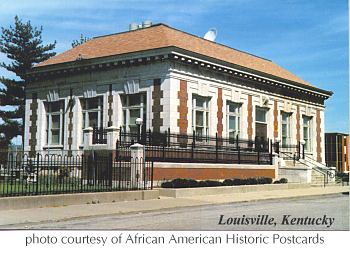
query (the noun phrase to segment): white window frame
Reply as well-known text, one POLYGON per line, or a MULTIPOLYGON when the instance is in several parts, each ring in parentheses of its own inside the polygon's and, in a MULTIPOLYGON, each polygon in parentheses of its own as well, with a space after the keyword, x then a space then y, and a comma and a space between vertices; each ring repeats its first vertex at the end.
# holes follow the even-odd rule
POLYGON ((140 116, 143 120, 143 124, 141 125, 146 125, 147 115, 147 93, 145 92, 140 92, 142 93, 132 94, 126 94, 120 95, 121 99, 122 107, 122 127, 124 131, 129 132, 130 132, 130 126, 132 126, 136 127, 136 124, 130 124, 130 110, 139 110, 140 112, 140 116), (130 106, 130 97, 137 95, 140 97, 140 104, 138 105, 134 105, 130 106), (124 98, 125 100, 122 99, 124 98))
POLYGON ((256 123, 262 124, 266 125, 266 133, 268 138, 268 117, 269 111, 270 109, 265 107, 255 106, 255 114, 254 112, 255 116, 255 137, 257 136, 256 133, 256 123), (263 121, 257 121, 257 117, 256 119, 257 114, 256 113, 258 109, 260 109, 264 111, 265 113, 265 119, 264 123, 263 121))
POLYGON ((302 115, 302 119, 303 123, 302 125, 303 129, 303 139, 305 142, 304 147, 306 152, 312 152, 313 147, 312 138, 312 122, 313 118, 312 116, 302 115), (307 127, 307 139, 305 140, 306 137, 304 133, 304 128, 307 127), (307 119, 307 121, 305 124, 305 120, 307 119))
POLYGON ((292 138, 291 131, 291 120, 292 114, 288 112, 282 111, 280 113, 281 132, 280 134, 282 135, 280 137, 282 145, 287 145, 291 143, 291 136, 292 138), (283 124, 287 125, 286 126, 287 131, 286 134, 287 134, 286 139, 286 143, 284 143, 283 136, 283 124), (283 116, 286 115, 287 119, 286 121, 283 120, 283 116))
POLYGON ((84 129, 89 127, 89 113, 96 113, 97 111, 97 128, 102 128, 103 126, 103 95, 97 95, 96 97, 88 98, 81 98, 81 100, 85 101, 85 106, 83 107, 82 105, 82 128, 84 129), (89 108, 88 103, 91 100, 98 98, 98 104, 97 108, 89 108))
POLYGON ((210 118, 210 111, 209 107, 210 103, 210 98, 208 97, 204 97, 196 94, 192 94, 192 132, 198 132, 197 127, 202 127, 200 128, 204 131, 201 136, 204 137, 209 136, 210 118), (196 112, 199 111, 203 112, 203 126, 197 126, 196 121, 196 112), (199 107, 196 105, 197 101, 197 99, 202 99, 204 102, 204 107, 199 107))
POLYGON ((47 120, 46 129, 46 142, 47 146, 61 146, 63 145, 64 127, 64 111, 65 105, 64 100, 58 100, 60 101, 49 102, 45 102, 45 107, 47 120), (58 143, 53 143, 52 140, 52 131, 55 130, 59 130, 59 136, 58 143), (52 117, 55 116, 59 116, 59 128, 52 128, 52 117), (53 104, 60 104, 59 109, 58 111, 52 111, 53 104))
POLYGON ((269 110, 268 108, 256 106, 255 109, 255 122, 257 123, 266 124, 266 126, 268 122, 267 121, 268 117, 267 119, 267 115, 269 110), (256 111, 259 109, 264 110, 265 112, 265 120, 264 122, 260 121, 257 121, 256 116, 256 111))
POLYGON ((240 130, 241 122, 240 124, 241 118, 241 103, 231 102, 233 101, 227 101, 226 104, 226 122, 227 134, 227 138, 235 138, 240 135, 240 130), (234 117, 236 119, 235 122, 236 126, 234 129, 230 129, 230 117, 234 117), (235 108, 235 111, 233 112, 230 111, 230 106, 232 106, 232 104, 235 108), (230 133, 232 132, 234 133, 234 137, 230 137, 230 133))

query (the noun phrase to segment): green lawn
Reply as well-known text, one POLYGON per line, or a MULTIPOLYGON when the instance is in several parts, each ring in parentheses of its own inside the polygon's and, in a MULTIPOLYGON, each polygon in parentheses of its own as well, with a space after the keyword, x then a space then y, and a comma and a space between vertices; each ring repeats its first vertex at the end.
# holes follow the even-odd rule
POLYGON ((127 190, 128 186, 123 186, 120 188, 118 183, 114 183, 112 187, 106 185, 100 184, 93 185, 83 184, 83 186, 80 182, 69 182, 61 184, 57 183, 29 183, 21 182, 17 181, 12 183, 8 181, 6 182, 0 180, 0 197, 33 195, 57 194, 71 193, 90 192, 114 191, 123 190, 127 190))

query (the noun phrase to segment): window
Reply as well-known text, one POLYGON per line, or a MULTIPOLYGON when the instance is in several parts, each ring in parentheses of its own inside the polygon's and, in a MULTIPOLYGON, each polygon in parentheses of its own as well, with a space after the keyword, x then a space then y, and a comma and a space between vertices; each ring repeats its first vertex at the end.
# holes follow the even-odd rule
POLYGON ((197 95, 193 95, 192 118, 192 128, 196 133, 196 135, 200 137, 209 135, 209 98, 203 97, 197 95))
POLYGON ((238 103, 228 102, 227 105, 227 125, 228 137, 231 139, 235 139, 238 134, 239 136, 240 128, 240 109, 241 105, 238 103))
POLYGON ((82 128, 84 129, 90 127, 94 127, 101 128, 103 125, 103 98, 104 97, 100 96, 98 97, 81 99, 82 112, 83 116, 82 121, 82 128))
POLYGON ((143 124, 147 123, 146 122, 146 94, 144 93, 140 93, 138 94, 123 95, 121 96, 123 111, 123 127, 124 131, 137 134, 136 133, 138 128, 135 122, 137 118, 142 118, 143 120, 143 124))
POLYGON ((312 147, 311 138, 312 138, 311 133, 311 125, 312 117, 306 116, 304 116, 302 117, 303 121, 303 139, 305 142, 305 151, 309 151, 309 153, 312 149, 312 147))
POLYGON ((268 109, 266 108, 256 107, 255 112, 255 128, 256 136, 258 139, 266 141, 267 139, 267 119, 266 117, 268 109))
POLYGON ((46 138, 47 145, 63 145, 64 125, 64 101, 58 101, 54 102, 49 102, 45 103, 45 105, 47 116, 46 138))
POLYGON ((282 112, 281 113, 281 137, 282 146, 284 146, 290 144, 291 135, 290 126, 290 121, 291 115, 290 113, 282 112))

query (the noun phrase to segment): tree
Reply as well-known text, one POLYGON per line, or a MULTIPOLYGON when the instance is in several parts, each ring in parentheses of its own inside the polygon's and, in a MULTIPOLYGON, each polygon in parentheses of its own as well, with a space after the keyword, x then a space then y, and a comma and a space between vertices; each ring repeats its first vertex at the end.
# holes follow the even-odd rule
POLYGON ((74 40, 71 45, 72 45, 72 48, 76 48, 75 47, 84 43, 90 40, 90 38, 84 37, 82 33, 80 36, 80 39, 78 40, 74 40))
POLYGON ((25 96, 25 89, 28 83, 26 73, 36 64, 46 60, 55 55, 57 53, 51 51, 55 48, 56 42, 47 45, 43 45, 42 36, 42 28, 33 27, 29 20, 25 23, 16 15, 14 27, 5 28, 1 27, 0 44, 0 52, 6 55, 9 60, 11 60, 9 64, 4 63, 0 63, 0 68, 4 68, 16 75, 17 79, 11 79, 0 76, 0 122, 0 148, 4 148, 11 144, 11 140, 18 135, 23 135, 25 96))

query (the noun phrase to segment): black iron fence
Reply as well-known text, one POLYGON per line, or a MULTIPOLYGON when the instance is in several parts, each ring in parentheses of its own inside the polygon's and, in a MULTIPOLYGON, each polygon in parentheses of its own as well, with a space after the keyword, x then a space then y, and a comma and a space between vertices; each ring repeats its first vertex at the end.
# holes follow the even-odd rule
POLYGON ((246 151, 263 151, 268 152, 270 149, 270 139, 265 140, 257 137, 253 140, 249 140, 240 138, 238 136, 229 138, 219 137, 216 133, 216 136, 204 136, 195 132, 191 134, 187 134, 171 133, 170 129, 164 132, 154 132, 150 130, 147 131, 143 130, 140 135, 133 133, 125 132, 122 128, 119 137, 119 142, 121 146, 129 146, 137 142, 147 146, 155 146, 176 147, 187 148, 194 147, 192 148, 210 149, 214 148, 225 149, 238 149, 246 151))
POLYGON ((26 152, 0 152, 0 197, 13 196, 38 195, 73 193, 95 192, 104 191, 144 190, 153 188, 153 163, 142 159, 133 159, 127 158, 121 159, 117 159, 115 153, 110 151, 103 151, 99 152, 86 152, 83 154, 69 155, 71 154, 57 154, 37 153, 33 158, 26 152))
POLYGON ((107 144, 107 130, 105 128, 101 127, 102 128, 94 127, 93 126, 93 130, 92 143, 95 144, 107 144))
POLYGON ((286 160, 292 160, 296 161, 300 159, 305 159, 305 152, 304 145, 299 142, 296 144, 282 144, 277 142, 273 144, 273 150, 286 160))
POLYGON ((207 163, 224 163, 247 164, 272 164, 272 150, 273 145, 271 140, 264 140, 257 138, 254 140, 246 140, 238 137, 232 138, 223 138, 216 135, 215 137, 207 136, 202 136, 195 133, 190 135, 184 134, 171 133, 170 130, 162 133, 158 132, 151 132, 150 130, 146 132, 144 130, 140 135, 121 131, 119 137, 116 147, 118 155, 123 158, 128 151, 122 150, 137 142, 141 144, 145 145, 145 151, 146 159, 151 161, 168 162, 190 162, 194 163, 198 162, 207 163))

